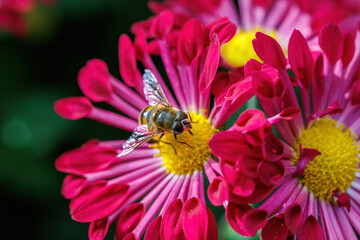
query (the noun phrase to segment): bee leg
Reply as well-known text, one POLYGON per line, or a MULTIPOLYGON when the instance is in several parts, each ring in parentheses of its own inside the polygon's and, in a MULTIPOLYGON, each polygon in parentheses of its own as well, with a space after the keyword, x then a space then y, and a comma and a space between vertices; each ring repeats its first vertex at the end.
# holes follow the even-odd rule
POLYGON ((188 131, 192 136, 193 134, 189 129, 188 131))
POLYGON ((175 139, 178 143, 185 144, 190 148, 193 148, 186 142, 178 141, 177 138, 176 134, 174 134, 175 139))
POLYGON ((188 114, 190 122, 193 123, 197 123, 199 121, 192 121, 191 114, 188 114))
POLYGON ((170 144, 172 143, 161 141, 159 138, 159 142, 161 142, 166 144, 171 145, 174 150, 174 151, 177 156, 177 153, 176 148, 172 145, 174 144, 170 144))

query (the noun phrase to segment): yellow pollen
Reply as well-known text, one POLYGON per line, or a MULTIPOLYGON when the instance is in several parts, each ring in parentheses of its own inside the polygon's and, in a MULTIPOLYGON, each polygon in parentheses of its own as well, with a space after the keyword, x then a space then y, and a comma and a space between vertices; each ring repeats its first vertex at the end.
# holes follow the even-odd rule
POLYGON ((358 137, 349 128, 345 128, 343 124, 339 126, 337 122, 332 119, 326 118, 321 118, 323 119, 313 121, 308 128, 302 131, 302 136, 298 138, 295 150, 297 153, 297 157, 293 160, 296 164, 299 154, 299 145, 301 142, 302 148, 311 148, 316 149, 321 152, 321 155, 316 156, 313 161, 309 162, 306 166, 304 174, 300 177, 299 182, 304 184, 315 196, 329 201, 333 201, 333 191, 338 190, 341 192, 345 191, 351 184, 355 177, 359 163, 360 144, 356 142, 358 137))
MULTIPOLYGON (((253 59, 261 61, 259 57, 258 57, 253 49, 252 41, 255 37, 255 32, 264 32, 262 28, 256 28, 251 31, 245 31, 241 30, 236 33, 232 39, 221 47, 221 54, 224 59, 232 66, 237 67, 244 66, 248 60, 253 59)), ((267 34, 276 39, 275 30, 271 32, 265 32, 267 34)))
POLYGON ((190 174, 197 170, 202 170, 204 162, 210 157, 210 149, 208 145, 208 142, 211 138, 218 130, 212 127, 212 125, 205 116, 194 113, 190 113, 193 122, 191 131, 194 135, 190 135, 189 131, 185 131, 177 136, 177 142, 172 133, 165 134, 161 139, 162 142, 155 144, 153 148, 160 149, 159 156, 163 157, 164 164, 167 168, 167 172, 183 175, 190 174), (176 148, 176 155, 173 147, 169 144, 163 143, 164 142, 170 143, 176 148), (186 142, 188 145, 179 142, 186 142))

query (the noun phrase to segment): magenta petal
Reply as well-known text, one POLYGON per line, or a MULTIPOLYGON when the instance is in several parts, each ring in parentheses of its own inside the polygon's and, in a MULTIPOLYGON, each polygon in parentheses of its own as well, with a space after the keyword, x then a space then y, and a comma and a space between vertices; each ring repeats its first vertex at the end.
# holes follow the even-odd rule
POLYGON ((259 32, 258 31, 255 35, 256 37, 257 38, 253 40, 253 46, 254 50, 259 57, 259 58, 263 60, 265 64, 269 64, 279 69, 285 69, 286 67, 286 59, 284 54, 279 44, 276 40, 269 36, 263 33, 259 32))
POLYGON ((275 239, 279 240, 283 240, 287 239, 288 234, 288 230, 283 215, 277 215, 270 219, 262 230, 261 237, 262 240, 273 240, 275 239))
POLYGON ((163 218, 161 224, 161 239, 166 240, 184 240, 186 239, 184 234, 182 222, 182 215, 183 202, 179 199, 177 199, 172 202, 169 205, 166 209, 163 215, 163 218))
POLYGON ((264 72, 260 71, 256 72, 253 72, 252 76, 253 82, 253 87, 256 94, 259 97, 265 98, 272 99, 276 96, 276 88, 275 84, 271 78, 264 72))
POLYGON ((244 140, 244 135, 236 131, 224 131, 216 134, 213 137, 209 142, 208 144, 211 149, 212 153, 214 154, 221 159, 235 159, 248 149, 246 145, 242 144, 244 140), (231 151, 227 150, 229 149, 233 149, 231 151))
POLYGON ((329 59, 331 65, 335 65, 336 62, 341 58, 343 51, 343 41, 341 32, 337 25, 330 23, 322 28, 319 34, 319 44, 321 48, 329 59))
POLYGON ((70 209, 73 209, 79 206, 84 200, 85 199, 92 197, 90 196, 104 188, 107 184, 106 180, 99 180, 99 181, 88 183, 88 185, 84 188, 83 189, 78 196, 71 200, 70 205, 70 209))
POLYGON ((218 234, 216 220, 213 214, 210 209, 206 208, 207 209, 208 223, 207 236, 206 240, 218 240, 218 234))
POLYGON ((351 88, 350 93, 350 100, 353 105, 356 105, 360 104, 360 80, 357 80, 353 85, 351 88))
POLYGON ((287 207, 284 214, 285 220, 285 222, 288 228, 292 233, 296 233, 297 230, 301 223, 302 219, 302 212, 301 208, 299 204, 293 203, 287 207))
POLYGON ((250 211, 252 209, 249 205, 245 204, 238 204, 231 202, 229 202, 228 207, 227 205, 225 215, 228 222, 232 229, 238 233, 244 236, 252 236, 256 235, 256 232, 249 232, 244 225, 242 221, 242 218, 246 212, 250 211))
POLYGON ((188 239, 206 240, 207 233, 208 229, 208 220, 207 209, 203 202, 197 197, 194 197, 187 200, 184 205, 182 212, 183 217, 182 219, 182 223, 184 231, 185 237, 188 239))
POLYGON ((261 161, 258 167, 258 174, 261 181, 265 184, 269 186, 273 186, 278 184, 284 179, 285 168, 284 166, 280 161, 272 162, 264 160, 262 161, 261 161))
POLYGON ((173 14, 169 11, 163 11, 157 15, 152 23, 150 30, 153 35, 154 36, 159 39, 161 39, 172 29, 174 22, 174 18, 173 14))
POLYGON ((78 82, 81 89, 85 96, 89 97, 92 101, 97 102, 104 101, 108 101, 111 99, 112 91, 112 86, 110 82, 106 73, 102 71, 95 67, 92 67, 87 65, 80 70, 78 77, 78 82))
POLYGON ((216 206, 220 206, 222 205, 224 201, 228 200, 229 194, 229 188, 226 182, 223 177, 216 177, 210 184, 207 191, 208 196, 211 203, 216 206))
POLYGON ((239 131, 244 134, 257 130, 264 128, 268 128, 271 129, 271 125, 270 124, 267 120, 264 112, 260 110, 256 109, 248 109, 243 112, 239 117, 236 122, 231 129, 239 131))
POLYGON ((117 151, 111 147, 107 146, 100 146, 95 145, 91 146, 83 147, 76 149, 72 150, 62 154, 57 158, 55 163, 56 167, 59 171, 75 174, 80 174, 93 172, 104 169, 110 165, 112 161, 117 155, 117 151))
POLYGON ((296 170, 295 174, 298 176, 302 176, 305 170, 307 164, 315 158, 316 156, 321 154, 321 152, 315 149, 307 148, 302 148, 300 143, 300 155, 298 161, 297 160, 296 170))
POLYGON ((282 141, 272 133, 268 133, 265 137, 264 141, 263 142, 262 149, 264 158, 269 161, 276 161, 282 158, 284 151, 284 146, 282 141))
POLYGON ((223 44, 231 40, 234 35, 235 35, 237 28, 237 26, 233 23, 228 20, 229 19, 225 17, 221 17, 212 22, 208 27, 210 27, 209 36, 210 37, 214 35, 212 34, 216 33, 218 36, 220 44, 223 44))
POLYGON ((142 80, 141 75, 137 67, 135 49, 130 38, 126 34, 122 34, 119 39, 119 63, 120 73, 123 79, 128 86, 132 87, 136 87, 139 82, 139 76, 141 81, 142 80))
POLYGON ((102 240, 104 239, 106 235, 110 224, 107 217, 102 219, 101 219, 91 222, 90 226, 89 227, 89 233, 88 231, 89 239, 92 240, 102 240))
POLYGON ((149 226, 144 237, 144 240, 159 240, 161 239, 161 235, 160 232, 162 220, 162 216, 159 216, 153 220, 149 226))
POLYGON ((312 216, 312 215, 308 217, 304 223, 299 229, 297 233, 297 238, 300 240, 305 240, 309 239, 316 240, 322 240, 324 239, 323 235, 323 231, 321 226, 314 216, 312 216))
POLYGON ((250 178, 241 172, 238 172, 236 177, 236 181, 233 183, 231 191, 232 191, 232 193, 238 196, 246 197, 252 195, 255 189, 255 185, 256 185, 253 179, 251 178, 250 178))
POLYGON ((79 201, 75 207, 70 209, 70 212, 74 220, 80 222, 90 222, 106 217, 110 215, 118 209, 122 204, 128 192, 129 186, 124 184, 113 184, 105 187, 84 198, 79 201))
POLYGON ((207 50, 207 56, 206 54, 205 62, 203 67, 203 71, 201 73, 199 81, 199 88, 201 92, 203 92, 210 87, 214 78, 216 74, 219 63, 220 57, 220 45, 218 37, 215 33, 211 38, 210 44, 207 50))
POLYGON ((199 57, 204 47, 204 30, 203 26, 200 21, 196 20, 197 19, 192 19, 187 22, 182 28, 179 37, 178 43, 178 47, 177 47, 179 59, 185 63, 185 64, 189 65, 199 57))
POLYGON ((267 221, 267 212, 263 210, 254 209, 250 209, 252 210, 247 211, 241 218, 245 228, 251 235, 256 235, 257 231, 264 227, 266 225, 267 221))
POLYGON ((67 119, 76 120, 89 116, 91 112, 93 107, 91 103, 88 98, 82 97, 67 97, 69 98, 64 98, 59 100, 55 102, 55 104, 54 108, 56 113, 62 117, 67 119))
POLYGON ((295 29, 292 34, 289 41, 288 51, 289 59, 290 64, 294 73, 297 77, 302 86, 309 90, 312 82, 314 67, 314 61, 308 45, 306 40, 299 30, 295 29))
MULTIPOLYGON (((137 240, 134 234, 135 233, 130 233, 128 234, 123 238, 121 240, 137 240)), ((120 240, 120 239, 115 238, 115 240, 120 240)))
POLYGON ((117 220, 115 231, 115 236, 117 239, 121 239, 129 233, 133 231, 136 227, 142 218, 144 214, 144 207, 142 203, 135 203, 126 207, 122 213, 120 215, 117 220))
POLYGON ((260 71, 262 67, 262 65, 259 61, 252 59, 251 59, 245 64, 244 68, 244 72, 245 76, 251 76, 252 73, 256 71, 260 71))
POLYGON ((343 67, 345 68, 348 66, 352 59, 354 55, 355 51, 355 38, 353 34, 349 33, 350 34, 345 35, 344 40, 344 46, 343 53, 341 59, 342 59, 343 67))
POLYGON ((85 187, 86 183, 86 179, 78 176, 72 175, 67 175, 64 179, 62 187, 61 192, 64 197, 68 199, 71 199, 77 196, 82 190, 85 187))
POLYGON ((316 113, 311 116, 311 119, 321 118, 326 115, 335 114, 337 114, 343 112, 343 109, 339 106, 338 101, 337 99, 336 101, 329 106, 327 108, 325 111, 319 112, 316 113))

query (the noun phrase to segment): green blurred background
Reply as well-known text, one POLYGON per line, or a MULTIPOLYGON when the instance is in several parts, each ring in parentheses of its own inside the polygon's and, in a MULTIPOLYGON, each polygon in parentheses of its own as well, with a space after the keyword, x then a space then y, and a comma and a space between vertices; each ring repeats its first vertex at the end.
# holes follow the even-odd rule
MULTIPOLYGON (((77 85, 77 73, 88 59, 99 58, 107 62, 111 73, 119 77, 117 52, 118 38, 121 33, 128 33, 133 22, 145 19, 151 15, 144 0, 61 0, 52 7, 37 6, 35 10, 27 16, 32 31, 24 38, 17 38, 4 33, 0 33, 0 78, 1 82, 0 93, 0 195, 2 210, 2 239, 87 239, 88 224, 74 222, 69 215, 68 201, 60 195, 61 184, 65 174, 56 171, 54 161, 61 153, 77 147, 91 138, 98 138, 103 140, 125 138, 128 134, 116 129, 88 120, 72 121, 62 119, 53 112, 53 105, 56 100, 63 97, 82 95, 77 85)), ((224 213, 222 208, 211 207, 218 220, 220 239, 241 239, 233 234, 223 217, 224 213)), ((113 226, 106 239, 113 239, 113 226)))

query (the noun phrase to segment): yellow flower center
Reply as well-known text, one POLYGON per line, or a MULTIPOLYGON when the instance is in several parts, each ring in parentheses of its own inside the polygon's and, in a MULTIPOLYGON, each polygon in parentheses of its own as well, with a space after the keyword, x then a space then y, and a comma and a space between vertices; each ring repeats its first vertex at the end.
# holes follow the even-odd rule
MULTIPOLYGON (((252 45, 252 41, 255 37, 256 32, 265 32, 260 28, 256 28, 251 31, 245 31, 241 30, 228 42, 221 47, 221 55, 228 63, 234 67, 244 66, 248 60, 253 59, 257 59, 255 60, 261 61, 259 57, 256 54, 254 50, 252 45)), ((271 32, 267 32, 265 33, 276 39, 275 30, 271 32)))
POLYGON ((164 164, 167 168, 167 172, 183 175, 190 174, 197 170, 202 170, 204 162, 210 157, 210 149, 208 145, 208 142, 211 138, 218 130, 212 127, 212 125, 205 116, 194 113, 190 113, 193 122, 191 131, 193 135, 188 131, 185 131, 177 136, 177 140, 175 140, 174 135, 171 133, 165 135, 161 138, 161 142, 154 145, 155 148, 160 150, 159 156, 163 157, 164 164), (174 149, 174 148, 176 149, 176 154, 174 149))
POLYGON ((332 119, 327 118, 323 118, 319 120, 313 121, 308 128, 302 131, 302 136, 298 138, 298 139, 295 149, 297 153, 297 157, 294 161, 296 164, 299 154, 299 145, 301 142, 302 148, 311 148, 316 149, 321 152, 321 155, 316 156, 313 161, 309 162, 306 166, 304 174, 300 177, 299 182, 304 184, 315 196, 321 199, 333 200, 333 190, 345 191, 350 185, 355 178, 355 174, 359 165, 359 143, 356 142, 356 135, 349 128, 345 128, 343 124, 338 127, 338 123, 332 119))

